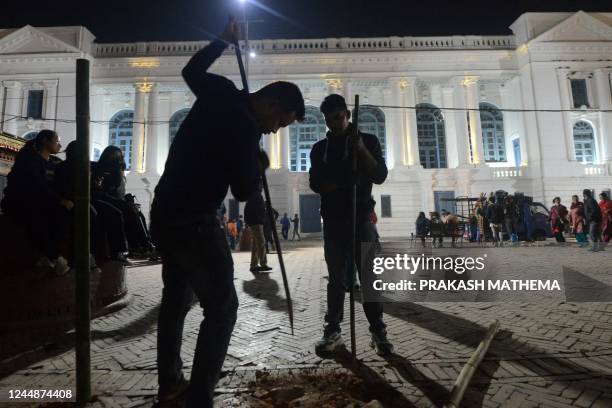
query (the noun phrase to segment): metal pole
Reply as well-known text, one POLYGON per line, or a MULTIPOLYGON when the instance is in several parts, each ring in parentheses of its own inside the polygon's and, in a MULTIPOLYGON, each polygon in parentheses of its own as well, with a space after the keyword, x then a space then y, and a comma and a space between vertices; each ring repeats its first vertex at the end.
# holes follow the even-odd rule
MULTIPOLYGON (((349 265, 351 269, 350 274, 351 277, 349 281, 350 286, 349 290, 350 312, 350 326, 351 348, 351 356, 356 360, 356 346, 355 323, 355 302, 354 295, 355 273, 355 262, 360 262, 360 260, 356 260, 357 232, 357 214, 356 205, 357 183, 357 153, 354 147, 351 152, 352 157, 351 204, 351 248, 349 265)), ((354 134, 358 134, 359 102, 359 95, 355 95, 355 104, 353 116, 353 130, 354 134)))
POLYGON ((89 123, 90 119, 89 100, 89 61, 85 59, 77 59, 76 86, 76 126, 77 160, 74 168, 76 181, 74 198, 73 243, 74 264, 76 271, 76 323, 76 345, 77 403, 83 404, 91 400, 90 329, 90 320, 91 316, 89 283, 90 279, 90 229, 89 208, 90 204, 89 123))
MULTIPOLYGON (((265 169, 262 169, 262 175, 261 175, 266 203, 266 207, 270 224, 272 230, 280 266, 285 292, 289 318, 292 335, 294 334, 294 319, 291 294, 290 293, 287 276, 277 231, 272 208, 271 200, 265 169)), ((243 85, 245 91, 249 93, 249 87, 245 68, 243 64, 242 56, 237 40, 234 46, 243 85)))
POLYGON ((249 82, 249 56, 250 58, 249 41, 248 24, 246 9, 246 1, 242 1, 242 8, 244 25, 245 47, 245 54, 246 56, 244 64, 245 64, 245 75, 247 86, 249 82))
POLYGON ((4 129, 5 115, 6 104, 7 98, 7 88, 2 85, 3 89, 2 107, 1 111, 0 120, 0 133, 3 133, 4 129))

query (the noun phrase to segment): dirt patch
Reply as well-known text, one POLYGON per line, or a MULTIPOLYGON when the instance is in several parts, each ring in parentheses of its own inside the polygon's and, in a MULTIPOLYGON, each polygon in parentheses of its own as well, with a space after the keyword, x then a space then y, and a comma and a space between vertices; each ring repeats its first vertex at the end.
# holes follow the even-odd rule
POLYGON ((267 408, 271 407, 288 408, 321 408, 328 407, 375 408, 397 406, 398 398, 402 399, 400 393, 387 383, 368 381, 351 373, 328 373, 324 374, 306 371, 298 374, 290 374, 274 375, 266 371, 256 372, 256 380, 248 383, 248 391, 242 394, 241 399, 245 405, 255 408, 267 408))

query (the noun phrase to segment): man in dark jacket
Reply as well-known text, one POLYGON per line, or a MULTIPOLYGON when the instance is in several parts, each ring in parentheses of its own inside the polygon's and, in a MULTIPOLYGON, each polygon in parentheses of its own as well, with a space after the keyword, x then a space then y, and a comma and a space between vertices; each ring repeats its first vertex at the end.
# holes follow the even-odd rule
POLYGON ((520 215, 518 207, 512 195, 508 195, 504 200, 504 217, 507 235, 510 241, 516 233, 516 226, 520 215))
POLYGON ((214 390, 226 353, 236 319, 238 303, 233 281, 233 262, 227 240, 216 216, 216 211, 230 188, 235 199, 243 202, 257 190, 261 174, 259 159, 259 144, 262 134, 272 133, 304 117, 305 108, 303 98, 297 86, 286 82, 274 82, 251 94, 237 89, 230 79, 206 72, 231 42, 237 41, 238 32, 237 23, 231 20, 220 40, 215 40, 194 55, 181 73, 197 99, 181 126, 170 148, 164 172, 156 188, 151 211, 151 233, 162 258, 162 276, 164 284, 158 324, 158 349, 159 401, 175 400, 187 387, 182 372, 181 348, 184 319, 196 294, 203 309, 205 317, 200 327, 191 374, 191 387, 187 390, 186 403, 188 407, 212 407, 214 390))
POLYGON ((587 189, 583 190, 584 205, 585 221, 588 226, 589 235, 593 243, 592 247, 590 250, 595 252, 603 249, 601 234, 602 215, 601 210, 595 199, 593 198, 591 190, 587 189))
POLYGON ((504 210, 503 205, 495 200, 490 197, 489 200, 491 201, 486 208, 486 217, 489 223, 492 233, 495 246, 499 246, 503 245, 502 227, 504 222, 504 210))
MULTIPOLYGON (((324 252, 329 274, 329 281, 327 287, 327 310, 323 337, 316 345, 316 352, 325 352, 332 351, 343 344, 340 330, 345 292, 345 275, 347 268, 352 271, 353 263, 357 265, 364 292, 371 291, 374 276, 371 264, 374 255, 376 234, 370 215, 373 210, 371 197, 372 183, 381 184, 386 179, 388 171, 382 153, 380 144, 376 136, 360 132, 353 133, 353 124, 349 123, 350 113, 342 96, 333 94, 326 97, 321 106, 329 131, 326 138, 316 143, 311 151, 310 188, 321 195, 321 214, 324 224, 324 252), (357 209, 357 240, 355 259, 350 259, 351 243, 351 188, 353 181, 351 154, 357 154, 358 170, 356 209, 357 209), (364 257, 366 261, 362 263, 361 251, 367 251, 364 257)), ((380 355, 392 354, 393 347, 387 339, 386 328, 382 318, 383 310, 382 303, 373 300, 363 302, 364 310, 369 323, 373 346, 380 355)))
POLYGON ((266 216, 265 204, 259 189, 249 196, 244 210, 245 214, 245 221, 251 231, 252 241, 252 251, 251 256, 250 271, 254 273, 264 271, 268 271, 272 269, 267 265, 266 248, 266 240, 264 232, 264 228, 266 216))

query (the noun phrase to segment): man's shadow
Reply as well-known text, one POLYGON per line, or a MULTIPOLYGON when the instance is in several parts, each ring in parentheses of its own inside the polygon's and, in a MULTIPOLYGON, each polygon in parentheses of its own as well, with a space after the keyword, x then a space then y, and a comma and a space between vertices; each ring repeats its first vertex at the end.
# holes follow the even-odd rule
POLYGON ((270 277, 270 273, 260 272, 255 274, 253 279, 249 281, 243 281, 243 291, 250 296, 257 299, 262 299, 266 300, 266 304, 268 309, 276 311, 286 311, 286 300, 278 295, 279 289, 278 283, 270 277))
POLYGON ((361 390, 352 390, 358 394, 352 396, 367 402, 373 399, 377 400, 385 407, 417 407, 397 389, 390 384, 377 372, 359 360, 354 360, 351 354, 344 346, 332 352, 328 353, 320 353, 318 357, 333 359, 344 368, 351 371, 354 375, 366 381, 367 389, 361 390))

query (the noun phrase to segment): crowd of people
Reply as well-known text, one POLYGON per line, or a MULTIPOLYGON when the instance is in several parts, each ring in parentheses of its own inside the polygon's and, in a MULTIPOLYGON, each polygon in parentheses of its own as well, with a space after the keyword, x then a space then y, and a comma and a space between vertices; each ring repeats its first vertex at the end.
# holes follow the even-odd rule
POLYGON ((567 242, 563 234, 569 234, 574 236, 579 246, 584 247, 589 246, 589 238, 592 244, 590 251, 596 251, 603 250, 612 237, 612 201, 607 193, 603 192, 599 194, 599 202, 596 201, 591 190, 585 189, 583 192, 583 201, 582 203, 577 195, 573 195, 569 211, 561 202, 560 197, 555 197, 550 212, 549 219, 554 236, 557 242, 561 244, 567 242))
MULTIPOLYGON (((75 194, 76 164, 76 142, 69 143, 65 150, 65 160, 57 158, 62 146, 58 134, 51 130, 41 130, 34 139, 27 142, 17 154, 14 165, 7 177, 7 184, 1 204, 2 212, 16 224, 24 227, 29 245, 40 255, 34 266, 54 269, 57 274, 64 274, 70 269, 71 253, 60 253, 61 245, 70 238, 75 194)), ((121 149, 110 145, 102 153, 98 161, 91 163, 91 204, 90 208, 91 264, 95 265, 96 258, 109 259, 127 263, 130 256, 154 256, 154 248, 147 227, 146 221, 134 196, 125 192, 125 162, 121 149)))
MULTIPOLYGON (((443 247, 443 237, 450 237, 452 241, 451 246, 455 246, 456 237, 464 236, 471 242, 481 242, 491 241, 494 246, 502 246, 506 240, 515 243, 519 241, 519 234, 527 241, 535 240, 531 203, 521 195, 513 196, 502 192, 502 194, 491 193, 488 197, 482 194, 464 222, 460 222, 458 216, 446 210, 441 210, 441 216, 437 211, 430 212, 428 219, 424 212, 420 212, 415 222, 416 238, 420 239, 423 246, 427 237, 432 238, 433 247, 443 247)), ((612 235, 612 201, 606 192, 599 193, 599 203, 594 199, 592 190, 584 189, 582 202, 577 195, 573 195, 570 210, 562 204, 560 197, 555 197, 549 212, 548 220, 551 232, 557 242, 561 244, 566 242, 565 235, 574 236, 580 247, 588 247, 590 238, 592 244, 591 251, 603 250, 605 243, 609 242, 612 235)))

